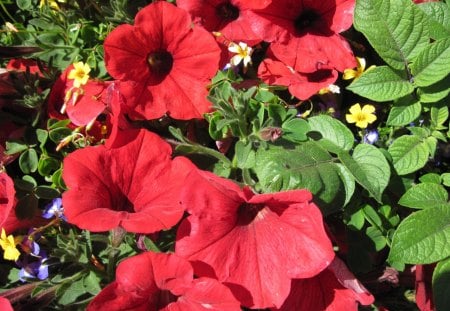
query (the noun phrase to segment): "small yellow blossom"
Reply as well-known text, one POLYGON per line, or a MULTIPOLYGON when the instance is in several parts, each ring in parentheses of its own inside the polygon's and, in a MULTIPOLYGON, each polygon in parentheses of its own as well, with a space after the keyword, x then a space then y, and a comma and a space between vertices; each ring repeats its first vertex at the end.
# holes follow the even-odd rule
POLYGON ((376 67, 375 65, 370 66, 367 70, 365 69, 366 65, 366 62, 364 58, 362 58, 356 57, 357 62, 357 66, 356 70, 352 69, 345 69, 342 78, 345 80, 355 79, 359 78, 362 74, 364 72, 376 67))
POLYGON ((60 9, 58 4, 57 1, 53 0, 41 0, 40 3, 39 8, 41 8, 47 5, 51 8, 55 10, 59 10, 60 9))
POLYGON ((346 114, 346 121, 349 123, 356 123, 356 126, 360 128, 367 128, 368 124, 374 123, 376 119, 377 119, 375 113, 374 115, 375 110, 375 106, 367 104, 363 106, 362 109, 359 103, 356 104, 352 106, 351 106, 349 110, 350 114, 346 114))
POLYGON ((6 260, 10 260, 17 261, 20 255, 20 253, 18 249, 17 251, 16 245, 20 243, 20 238, 16 237, 15 239, 13 235, 6 236, 6 233, 3 227, 2 229, 0 239, 0 245, 1 247, 4 251, 4 259, 6 260))
POLYGON ((230 63, 233 66, 237 66, 242 60, 245 68, 250 64, 251 64, 251 55, 253 51, 253 49, 243 42, 241 42, 238 44, 231 42, 228 47, 228 50, 233 53, 237 53, 231 58, 230 63))
POLYGON ((89 73, 91 70, 90 66, 87 64, 82 63, 84 62, 77 62, 73 64, 74 68, 70 71, 68 75, 68 79, 74 79, 73 86, 78 88, 87 83, 89 78, 89 73))

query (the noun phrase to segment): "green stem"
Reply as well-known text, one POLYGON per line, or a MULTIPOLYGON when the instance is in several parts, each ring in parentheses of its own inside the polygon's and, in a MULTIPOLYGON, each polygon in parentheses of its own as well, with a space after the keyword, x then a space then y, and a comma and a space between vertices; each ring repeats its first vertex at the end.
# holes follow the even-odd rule
POLYGON ((10 18, 13 23, 17 23, 17 21, 11 16, 9 12, 4 5, 2 1, 0 1, 0 5, 3 10, 8 17, 10 18))
POLYGON ((118 260, 118 256, 120 252, 118 248, 121 244, 125 236, 126 232, 123 228, 118 227, 112 230, 111 231, 111 248, 108 255, 107 274, 107 275, 110 280, 114 280, 115 276, 115 274, 116 264, 118 260))

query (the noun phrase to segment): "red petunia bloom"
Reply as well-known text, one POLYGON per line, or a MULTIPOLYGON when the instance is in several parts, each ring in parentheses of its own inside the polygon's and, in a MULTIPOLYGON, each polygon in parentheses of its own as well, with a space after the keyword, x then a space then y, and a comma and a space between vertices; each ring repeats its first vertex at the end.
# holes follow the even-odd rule
POLYGON ((249 12, 250 15, 254 15, 252 26, 253 31, 262 36, 265 41, 272 42, 271 48, 275 56, 287 65, 302 73, 308 73, 323 69, 335 69, 342 72, 347 68, 352 68, 356 66, 356 62, 349 45, 339 33, 349 28, 352 24, 355 0, 325 0, 321 1, 305 0, 280 0, 274 2, 264 9, 249 12))
POLYGON ((122 143, 114 148, 108 148, 103 145, 83 148, 68 155, 64 160, 63 178, 69 190, 63 194, 63 204, 67 220, 81 228, 96 232, 110 230, 119 226, 130 232, 143 233, 151 233, 164 229, 169 229, 181 219, 184 210, 179 201, 179 195, 184 184, 186 175, 195 167, 187 158, 179 157, 171 159, 171 147, 157 135, 145 130, 130 130, 118 133, 125 138, 115 138, 122 143))
POLYGON ((83 126, 91 123, 106 109, 106 90, 109 83, 108 82, 89 80, 87 84, 79 88, 73 88, 73 80, 68 79, 68 73, 74 68, 71 64, 59 77, 53 86, 49 98, 49 113, 50 117, 60 119, 65 118, 65 115, 61 113, 62 108, 64 105, 64 112, 75 126, 83 126))
POLYGON ((310 73, 302 73, 294 71, 292 68, 287 67, 284 63, 267 58, 261 63, 258 69, 258 76, 266 83, 270 85, 280 85, 287 86, 290 93, 299 99, 306 100, 323 88, 325 88, 336 81, 338 74, 336 70, 328 69, 317 70, 317 71, 310 73))
POLYGON ((311 310, 334 311, 357 311, 359 303, 363 305, 369 305, 374 302, 374 298, 354 276, 340 259, 336 257, 328 268, 323 271, 318 275, 309 279, 296 279, 292 281, 291 291, 288 297, 280 309, 271 309, 274 310, 286 311, 297 310, 311 310))
POLYGON ((0 296, 0 310, 5 311, 14 311, 10 302, 8 299, 0 296))
POLYGON ((147 252, 127 259, 120 263, 116 272, 116 280, 101 291, 88 306, 87 311, 106 310, 115 311, 130 310, 184 311, 188 310, 197 311, 208 311, 212 310, 221 311, 241 311, 239 303, 233 296, 228 288, 214 279, 201 277, 193 279, 193 270, 189 262, 173 254, 147 252))
POLYGON ((231 41, 238 42, 247 42, 250 46, 262 41, 262 37, 256 34, 252 31, 251 25, 253 21, 247 17, 247 11, 250 10, 262 9, 270 4, 272 0, 252 0, 250 1, 236 0, 177 0, 177 6, 189 12, 195 21, 209 31, 220 32, 226 38, 231 41))
POLYGON ((14 184, 11 178, 7 174, 6 172, 0 172, 0 229, 3 227, 4 223, 8 217, 8 216, 14 207, 15 193, 14 184))
POLYGON ((197 170, 192 172, 188 178, 193 187, 185 187, 182 196, 182 203, 191 215, 182 222, 177 233, 176 254, 188 259, 193 265, 196 275, 214 277, 228 286, 244 306, 254 308, 280 307, 290 292, 291 278, 309 278, 315 276, 328 266, 334 257, 332 246, 324 230, 321 212, 311 201, 311 193, 306 190, 298 190, 267 194, 255 194, 248 188, 241 189, 229 180, 218 177, 211 173, 197 170))
POLYGON ((136 16, 134 25, 120 25, 109 34, 104 43, 106 69, 116 79, 121 80, 120 90, 126 99, 129 109, 128 114, 135 119, 152 119, 159 118, 167 114, 176 119, 184 119, 201 118, 204 113, 210 111, 211 105, 207 100, 207 85, 218 69, 220 50, 213 36, 201 27, 192 27, 192 22, 187 12, 165 1, 160 1, 149 5, 138 12, 136 16))

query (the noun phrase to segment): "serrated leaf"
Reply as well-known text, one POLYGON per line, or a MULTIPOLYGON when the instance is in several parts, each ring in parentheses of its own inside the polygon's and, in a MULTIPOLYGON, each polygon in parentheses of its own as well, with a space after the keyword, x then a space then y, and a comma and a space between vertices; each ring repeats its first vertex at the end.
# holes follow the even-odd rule
POLYGON ((353 147, 354 141, 354 137, 350 129, 346 127, 343 123, 338 120, 327 115, 319 115, 309 118, 308 120, 311 130, 318 132, 322 135, 322 139, 326 139, 341 148, 348 151, 353 147))
POLYGON ((450 38, 444 38, 446 39, 441 39, 430 44, 424 49, 423 49, 412 63, 410 67, 414 78, 414 83, 418 86, 422 86, 422 87, 431 85, 446 77, 450 72, 450 66, 447 65, 450 63, 450 38))
POLYGON ((427 264, 436 262, 450 256, 450 204, 421 210, 410 215, 402 221, 394 234, 392 243, 388 261, 401 262, 408 264, 427 264))
POLYGON ((434 84, 426 87, 420 87, 417 89, 417 93, 419 96, 421 102, 426 103, 432 103, 437 102, 447 97, 450 92, 450 75, 445 78, 434 84))
POLYGON ((434 302, 435 306, 438 311, 450 310, 450 295, 447 294, 450 292, 450 257, 437 264, 434 270, 432 279, 432 283, 434 302))
POLYGON ((396 72, 386 66, 379 66, 365 72, 357 79, 352 82, 347 88, 349 90, 361 96, 377 101, 390 101, 407 95, 413 92, 414 88, 412 83, 407 80, 406 76, 396 72))
POLYGON ((405 67, 429 42, 427 17, 411 0, 357 0, 354 15, 354 24, 355 28, 364 34, 370 43, 382 58, 391 66, 402 71, 405 67))
POLYGON ((388 126, 403 126, 407 125, 412 122, 419 117, 422 109, 420 102, 411 98, 413 97, 407 96, 407 97, 400 99, 391 109, 388 116, 387 123, 388 126))
POLYGON ((389 145, 388 151, 392 157, 393 163, 395 169, 399 175, 403 175, 414 172, 421 168, 426 164, 428 160, 429 150, 427 143, 420 138, 414 135, 408 136, 402 136, 396 139, 390 147, 389 145))
POLYGON ((268 144, 268 149, 259 149, 256 154, 256 164, 254 169, 260 183, 263 192, 275 192, 283 190, 306 188, 312 192, 321 203, 322 210, 326 215, 337 210, 341 207, 344 200, 344 188, 339 169, 330 154, 323 149, 315 142, 306 142, 299 145, 286 147, 268 144))
POLYGON ((403 194, 398 203, 403 206, 420 209, 432 208, 438 205, 447 203, 448 199, 448 194, 445 188, 438 184, 434 183, 420 183, 407 190, 406 193, 403 194))
POLYGON ((381 202, 381 196, 389 181, 390 175, 390 168, 388 163, 382 152, 375 147, 369 144, 360 144, 356 146, 351 158, 347 153, 340 153, 338 156, 342 163, 354 177, 359 184, 368 191, 370 195, 374 197, 377 201, 381 202))

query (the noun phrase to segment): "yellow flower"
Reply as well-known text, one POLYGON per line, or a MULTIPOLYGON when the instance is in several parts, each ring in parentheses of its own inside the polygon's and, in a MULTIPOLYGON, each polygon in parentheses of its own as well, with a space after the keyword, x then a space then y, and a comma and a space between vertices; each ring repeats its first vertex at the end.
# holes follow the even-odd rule
POLYGON ((17 251, 16 245, 21 242, 19 241, 22 240, 18 237, 14 239, 13 235, 6 236, 6 233, 3 227, 2 229, 0 239, 0 245, 1 247, 4 251, 4 259, 6 260, 10 260, 17 261, 20 255, 20 253, 18 249, 17 251))
POLYGON ((237 53, 231 58, 230 63, 233 66, 237 66, 242 60, 245 68, 246 68, 248 64, 251 64, 251 55, 253 51, 251 47, 250 47, 245 43, 241 42, 238 44, 231 42, 228 47, 228 50, 233 53, 237 53))
POLYGON ((367 128, 368 124, 374 123, 376 119, 377 119, 375 113, 374 115, 375 110, 375 106, 367 104, 363 106, 362 109, 359 103, 356 104, 352 106, 351 106, 349 110, 350 114, 346 114, 346 121, 349 123, 356 123, 356 126, 362 128, 367 128))
POLYGON ((345 80, 356 79, 360 77, 364 71, 367 71, 377 66, 373 65, 366 69, 368 70, 365 69, 366 65, 366 62, 364 58, 362 58, 356 57, 357 62, 357 66, 356 70, 352 69, 345 69, 342 78, 345 80))
POLYGON ((84 64, 83 62, 78 62, 73 64, 74 68, 70 71, 68 75, 68 79, 74 79, 73 86, 78 88, 87 83, 89 78, 89 73, 91 69, 88 64, 84 64))
POLYGON ((45 5, 49 5, 50 7, 51 8, 55 10, 59 10, 60 9, 58 3, 54 0, 41 0, 40 3, 39 8, 41 8, 45 6, 45 5))

